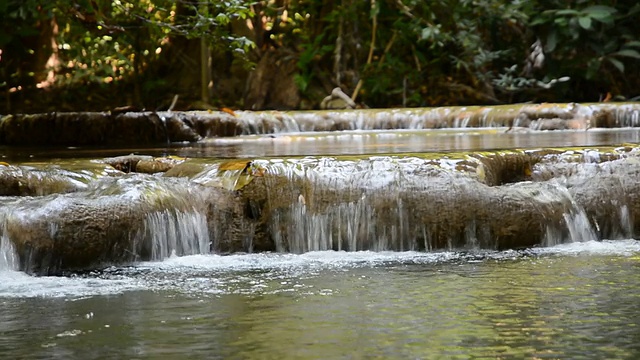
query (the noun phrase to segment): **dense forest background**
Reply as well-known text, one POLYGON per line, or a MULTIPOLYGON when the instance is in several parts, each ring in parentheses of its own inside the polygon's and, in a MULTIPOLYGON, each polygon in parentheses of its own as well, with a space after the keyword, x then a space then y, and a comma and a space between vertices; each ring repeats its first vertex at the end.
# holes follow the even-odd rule
POLYGON ((377 107, 424 106, 526 102, 613 101, 637 100, 640 93, 640 2, 628 0, 449 0, 173 0, 5 0, 0 3, 0 113, 115 109, 124 106, 153 110, 168 109, 176 98, 175 110, 218 108, 259 109, 318 109, 321 100, 338 86, 361 106, 377 107))

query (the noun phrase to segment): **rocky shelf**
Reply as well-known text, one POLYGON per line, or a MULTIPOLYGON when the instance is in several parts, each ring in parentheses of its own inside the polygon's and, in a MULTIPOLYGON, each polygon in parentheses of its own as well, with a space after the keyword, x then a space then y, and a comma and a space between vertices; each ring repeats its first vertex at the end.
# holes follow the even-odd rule
POLYGON ((336 157, 236 160, 230 161, 129 156, 73 163, 73 168, 64 164, 0 164, 0 247, 17 253, 20 269, 34 274, 55 274, 144 260, 160 260, 173 254, 185 254, 277 251, 298 253, 317 250, 358 251, 362 250, 433 251, 460 249, 509 249, 587 240, 640 238, 640 154, 635 146, 596 149, 521 150, 415 156, 336 157))
POLYGON ((486 107, 480 106, 431 108, 305 111, 282 112, 276 111, 253 112, 247 111, 143 112, 106 112, 23 114, 7 115, 0 118, 0 145, 13 146, 108 146, 149 145, 179 142, 196 142, 205 138, 257 134, 269 134, 291 132, 388 129, 421 129, 475 127, 499 127, 534 130, 586 129, 590 128, 635 127, 640 126, 640 103, 571 104, 524 104, 486 107))

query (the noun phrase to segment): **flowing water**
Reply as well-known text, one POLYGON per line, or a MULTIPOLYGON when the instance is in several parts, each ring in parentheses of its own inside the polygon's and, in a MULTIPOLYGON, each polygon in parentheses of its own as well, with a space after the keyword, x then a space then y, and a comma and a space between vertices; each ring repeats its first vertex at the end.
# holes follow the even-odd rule
POLYGON ((103 358, 132 359, 278 359, 377 358, 418 359, 521 358, 540 359, 631 359, 639 357, 640 242, 639 241, 587 242, 523 251, 455 253, 313 252, 304 254, 200 255, 171 258, 163 262, 144 263, 69 277, 33 277, 4 269, 0 274, 0 354, 6 359, 99 359, 103 358))
MULTIPOLYGON (((561 180, 540 185, 517 184, 505 186, 513 193, 529 200, 542 212, 553 203, 565 209, 560 223, 549 225, 541 247, 504 251, 489 250, 491 241, 471 215, 464 229, 465 246, 433 251, 426 226, 410 221, 413 210, 406 188, 423 193, 439 190, 437 179, 462 195, 473 193, 468 179, 428 177, 427 164, 431 160, 412 157, 373 156, 367 159, 308 158, 255 160, 270 174, 285 175, 289 180, 312 179, 311 188, 288 190, 296 200, 275 214, 271 230, 278 253, 211 254, 225 232, 211 232, 206 203, 184 180, 132 175, 116 179, 102 168, 89 172, 73 172, 58 179, 66 188, 81 189, 79 193, 0 198, 0 358, 13 359, 370 359, 632 359, 640 357, 640 241, 633 240, 632 201, 624 197, 624 186, 608 189, 611 223, 609 233, 594 227, 561 180), (85 201, 97 201, 97 211, 129 200, 131 206, 149 206, 134 239, 148 242, 151 262, 139 262, 53 277, 28 275, 17 270, 20 262, 7 232, 8 223, 44 218, 43 236, 70 230, 58 228, 55 211, 85 201), (312 211, 314 200, 343 190, 353 201, 342 201, 321 211, 312 211), (394 211, 375 213, 372 206, 391 198, 394 211), (415 236, 425 240, 421 245, 407 240, 415 236)), ((213 140, 199 145, 138 150, 147 154, 234 158, 342 154, 376 154, 571 146, 617 145, 640 141, 638 130, 575 131, 538 134, 505 134, 483 129, 464 131, 349 132, 334 134, 255 136, 213 140)), ((62 149, 8 149, 0 160, 74 164, 75 158, 122 155, 132 150, 62 149)), ((581 159, 594 166, 577 170, 569 163, 552 171, 581 172, 583 180, 598 175, 634 176, 620 172, 636 163, 597 164, 599 152, 582 151, 581 159)), ((214 166, 193 181, 217 181, 233 190, 238 184, 238 178, 209 178, 219 170, 214 166)), ((440 169, 456 168, 456 159, 439 159, 440 169)), ((532 175, 543 177, 549 170, 541 162, 532 175)), ((232 217, 220 217, 214 228, 222 228, 232 217)), ((244 249, 253 249, 250 236, 244 249)), ((283 194, 272 193, 270 202, 283 194)))
POLYGON ((157 156, 171 154, 188 157, 252 158, 259 157, 331 155, 391 154, 454 151, 469 151, 499 149, 523 149, 566 146, 594 147, 618 144, 640 142, 640 128, 604 129, 596 129, 573 131, 533 132, 506 132, 507 128, 474 128, 470 129, 400 130, 377 131, 367 130, 336 132, 293 133, 264 135, 251 135, 223 138, 211 138, 196 144, 182 144, 178 143, 159 148, 141 148, 111 149, 79 148, 0 148, 0 161, 50 160, 52 158, 70 158, 115 156, 132 153, 139 153, 157 156))

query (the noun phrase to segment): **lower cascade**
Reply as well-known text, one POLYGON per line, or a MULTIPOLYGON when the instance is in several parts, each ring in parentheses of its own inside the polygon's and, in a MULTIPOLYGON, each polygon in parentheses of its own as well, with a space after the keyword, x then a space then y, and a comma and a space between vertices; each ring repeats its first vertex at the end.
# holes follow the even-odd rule
MULTIPOLYGON (((412 156, 371 156, 367 158, 317 157, 231 161, 187 162, 164 175, 97 173, 85 181, 89 184, 70 189, 55 187, 44 193, 29 191, 26 195, 5 197, 0 212, 0 269, 18 269, 29 273, 54 274, 140 261, 161 261, 176 256, 216 253, 261 252, 269 251, 299 253, 318 251, 415 251, 498 250, 557 245, 561 243, 636 238, 640 212, 636 194, 640 193, 636 174, 640 172, 640 162, 635 150, 625 147, 594 155, 592 150, 542 153, 520 151, 422 157, 412 156)), ((17 191, 22 178, 32 170, 25 167, 6 176, 17 176, 17 191)))
MULTIPOLYGON (((464 204, 469 198, 473 189, 465 189, 465 182, 458 181, 458 186, 443 192, 432 186, 425 185, 428 193, 419 191, 402 195, 402 185, 387 184, 383 190, 369 193, 364 192, 360 198, 351 201, 339 202, 321 209, 313 209, 302 194, 288 207, 279 209, 273 217, 270 227, 277 251, 299 253, 330 250, 343 251, 431 251, 439 249, 453 250, 460 249, 492 249, 501 247, 495 242, 496 230, 485 216, 500 216, 499 209, 489 209, 490 214, 481 214, 475 210, 478 204, 464 204), (443 243, 441 235, 443 228, 448 235, 443 243), (454 204, 453 210, 447 209, 444 203, 454 204), (422 206, 430 203, 441 205, 432 207, 422 206), (423 200, 423 205, 416 204, 415 199, 423 200), (458 207, 455 202, 462 203, 458 207)), ((555 181, 546 186, 526 187, 512 186, 508 187, 521 197, 521 206, 533 210, 532 217, 549 220, 541 245, 552 246, 564 243, 600 240, 598 232, 592 225, 584 208, 576 203, 566 187, 555 181), (558 221, 553 221, 554 211, 558 221)), ((629 220, 628 206, 624 205, 619 208, 619 222, 614 233, 608 235, 617 238, 630 238, 632 234, 632 224, 629 220)), ((319 198, 335 190, 336 183, 317 184, 309 196, 319 198)), ((356 188, 360 187, 358 176, 354 175, 348 182, 356 188)), ((303 176, 291 172, 290 177, 303 176)))

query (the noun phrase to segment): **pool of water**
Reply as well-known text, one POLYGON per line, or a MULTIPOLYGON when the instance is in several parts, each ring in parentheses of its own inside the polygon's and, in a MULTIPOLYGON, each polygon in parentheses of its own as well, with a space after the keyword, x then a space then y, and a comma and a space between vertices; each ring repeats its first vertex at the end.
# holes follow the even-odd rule
POLYGON ((93 359, 102 358, 135 359, 288 359, 368 358, 427 359, 557 359, 631 359, 640 357, 640 242, 631 240, 571 243, 555 247, 501 252, 451 252, 429 253, 403 252, 313 252, 300 255, 274 254, 201 255, 169 258, 161 262, 149 262, 62 277, 34 277, 6 270, 0 272, 0 354, 6 359, 93 359))
POLYGON ((254 135, 223 138, 212 138, 196 143, 176 143, 158 147, 122 148, 73 147, 67 148, 40 148, 0 147, 0 161, 9 162, 34 161, 42 160, 47 161, 58 158, 92 158, 125 155, 132 153, 157 156, 174 155, 193 158, 202 157, 225 158, 247 158, 264 157, 396 154, 436 152, 474 151, 504 149, 533 149, 549 147, 595 147, 640 142, 640 128, 599 129, 581 130, 548 131, 506 132, 507 128, 475 128, 466 129, 394 130, 293 133, 270 135, 254 135))

